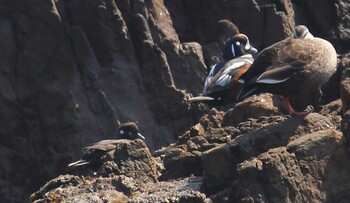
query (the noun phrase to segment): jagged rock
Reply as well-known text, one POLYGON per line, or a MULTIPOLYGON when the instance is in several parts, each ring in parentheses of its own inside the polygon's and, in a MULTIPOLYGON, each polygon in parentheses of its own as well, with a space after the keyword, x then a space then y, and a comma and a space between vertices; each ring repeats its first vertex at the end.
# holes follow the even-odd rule
POLYGON ((224 115, 222 122, 222 126, 236 126, 237 124, 247 120, 249 118, 258 118, 263 116, 274 115, 279 115, 281 114, 278 107, 282 106, 281 105, 281 101, 276 98, 273 98, 271 94, 262 94, 258 96, 254 95, 243 101, 237 104, 224 115))
POLYGON ((343 104, 342 109, 342 129, 347 140, 348 148, 349 150, 350 148, 350 102, 350 68, 348 68, 344 70, 341 83, 340 85, 341 89, 340 88, 341 99, 343 104))
MULTIPOLYGON (((79 157, 82 146, 103 139, 113 139, 119 122, 138 121, 142 132, 146 135, 148 144, 152 150, 167 145, 193 125, 201 110, 188 111, 189 105, 183 100, 186 94, 175 87, 162 82, 150 83, 159 76, 153 74, 165 69, 161 74, 168 82, 173 76, 170 68, 181 69, 187 60, 191 66, 198 66, 195 77, 202 71, 205 76, 204 66, 199 45, 183 48, 181 58, 184 63, 171 63, 171 68, 162 66, 169 62, 160 47, 168 53, 170 48, 178 50, 179 44, 175 31, 172 32, 171 18, 155 17, 151 20, 148 15, 160 15, 159 10, 154 10, 149 4, 136 3, 132 5, 126 1, 101 0, 83 1, 79 0, 65 1, 50 1, 38 0, 31 4, 26 4, 20 1, 5 1, 0 3, 0 8, 3 12, 0 29, 0 42, 4 48, 0 57, 2 62, 1 68, 0 101, 2 108, 1 148, 8 151, 3 154, 6 165, 2 166, 1 175, 4 179, 1 184, 0 195, 4 202, 22 202, 38 187, 64 171, 67 164, 79 157), (150 36, 157 44, 151 43, 147 50, 155 50, 155 57, 147 59, 152 70, 143 70, 141 65, 144 60, 137 55, 139 43, 130 36, 136 33, 131 33, 133 23, 132 18, 138 14, 144 16, 150 28, 148 33, 145 26, 140 32, 150 36), (161 92, 157 96, 160 100, 153 100, 154 95, 142 88, 149 85, 152 92, 161 92), (175 106, 171 108, 155 108, 159 103, 175 106), (154 36, 167 29, 167 40, 163 40, 165 35, 154 36), (33 169, 32 164, 46 166, 33 169), (175 111, 179 116, 168 116, 168 112, 173 115, 175 111), (163 28, 159 29, 158 22, 162 22, 163 28), (166 45, 170 41, 174 41, 173 46, 166 45), (163 56, 164 62, 156 57, 163 56), (23 178, 29 179, 23 184, 23 178), (18 165, 23 166, 17 170, 18 165)), ((162 2, 156 2, 156 6, 165 14, 168 14, 162 2)), ((190 81, 198 88, 203 82, 199 79, 190 81)), ((187 90, 181 81, 176 82, 187 90)))
MULTIPOLYGON (((196 95, 201 93, 207 67, 221 59, 220 41, 236 29, 230 22, 237 26, 241 32, 247 34, 255 46, 261 49, 291 34, 292 29, 296 23, 310 25, 311 32, 329 40, 335 45, 338 53, 343 54, 349 50, 348 10, 350 6, 344 1, 301 1, 243 0, 233 1, 219 0, 215 1, 205 0, 183 1, 166 0, 162 1, 96 0, 57 0, 53 1, 35 0, 29 4, 19 0, 5 0, 0 3, 1 14, 0 23, 0 42, 2 49, 0 56, 0 112, 1 127, 0 132, 0 154, 2 162, 0 166, 0 202, 26 202, 29 195, 50 179, 57 176, 66 170, 66 165, 80 156, 80 149, 87 144, 104 139, 113 139, 119 122, 137 121, 151 151, 167 146, 197 123, 201 124, 203 131, 193 130, 178 143, 179 148, 199 158, 204 151, 230 141, 243 133, 252 132, 261 126, 280 121, 285 117, 263 118, 259 121, 248 117, 232 120, 228 119, 237 115, 227 115, 227 127, 222 122, 226 109, 222 108, 218 111, 203 117, 207 110, 202 104, 189 104, 185 101, 189 94, 196 95), (218 20, 226 19, 223 27, 228 29, 222 32, 218 20)), ((316 113, 320 110, 317 104, 326 104, 339 98, 338 87, 342 72, 348 65, 348 55, 340 56, 340 68, 330 83, 323 92, 322 101, 316 101, 316 113)), ((344 134, 348 132, 349 113, 346 104, 342 113, 344 134)), ((335 126, 340 119, 326 108, 321 113, 328 117, 335 126)), ((109 161, 100 175, 107 175, 116 169, 116 165, 109 161)), ((302 97, 295 102, 301 105, 304 100, 309 105, 309 100, 302 97)), ((321 95, 309 96, 314 100, 318 100, 321 95)), ((343 97, 343 104, 350 103, 343 97)), ((217 200, 224 196, 218 195, 217 200)))
POLYGON ((201 186, 203 181, 202 178, 192 177, 188 178, 180 179, 166 182, 160 182, 156 184, 146 185, 141 191, 142 193, 135 195, 126 202, 131 203, 139 203, 137 202, 148 203, 158 202, 165 203, 185 203, 189 202, 198 203, 211 203, 212 201, 203 193, 201 193, 201 186))
POLYGON ((104 178, 86 179, 75 176, 68 175, 64 175, 56 178, 50 181, 42 187, 41 187, 39 191, 31 195, 30 201, 34 203, 55 202, 81 202, 94 203, 106 201, 111 202, 125 202, 128 198, 123 192, 127 193, 127 194, 131 191, 135 191, 136 187, 133 182, 133 179, 122 176, 104 178))
POLYGON ((162 180, 176 179, 177 178, 184 177, 188 176, 192 174, 196 175, 200 175, 202 170, 202 166, 200 160, 200 156, 190 152, 184 150, 179 147, 173 147, 175 148, 170 148, 166 150, 162 153, 165 170, 160 178, 162 180))
POLYGON ((328 116, 333 124, 335 126, 340 129, 339 123, 341 123, 342 117, 341 119, 342 113, 342 103, 341 98, 323 106, 319 113, 324 116, 328 116))
POLYGON ((289 142, 309 133, 326 129, 335 129, 335 127, 328 118, 315 113, 311 113, 305 117, 300 116, 287 119, 277 124, 254 131, 238 136, 229 143, 206 152, 202 159, 203 168, 205 176, 206 187, 208 191, 212 193, 217 191, 230 184, 233 180, 235 173, 235 166, 242 162, 269 150, 269 149, 281 146, 286 146, 289 142), (217 170, 216 165, 223 166, 218 169, 217 170))
POLYGON ((217 109, 213 108, 209 111, 209 113, 205 115, 201 118, 200 119, 200 123, 203 127, 206 130, 210 128, 216 128, 221 127, 221 123, 225 114, 225 112, 216 110, 217 109))
POLYGON ((139 139, 131 140, 122 139, 114 141, 115 148, 107 153, 103 158, 102 164, 96 173, 91 176, 89 175, 85 175, 84 167, 89 167, 89 165, 81 166, 74 168, 77 175, 81 170, 85 176, 78 177, 69 175, 61 176, 49 182, 38 191, 31 196, 31 202, 63 201, 70 202, 84 201, 91 202, 99 202, 103 200, 111 201, 124 202, 132 195, 136 192, 140 190, 143 185, 150 182, 154 183, 158 181, 159 172, 156 161, 143 141, 139 139))
POLYGON ((229 145, 223 144, 216 148, 206 151, 202 156, 203 168, 205 180, 205 185, 210 194, 212 190, 219 191, 227 186, 232 182, 234 175, 233 171, 234 167, 233 156, 231 155, 231 151, 229 145))
POLYGON ((308 202, 312 201, 327 202, 344 202, 348 201, 349 195, 348 181, 350 178, 348 161, 350 157, 345 151, 345 143, 341 133, 333 130, 323 130, 303 136, 291 142, 285 147, 275 148, 263 153, 256 158, 244 162, 238 166, 238 179, 232 186, 233 195, 231 201, 240 201, 285 202, 308 202))
POLYGON ((101 165, 96 165, 99 163, 92 163, 87 165, 75 167, 73 173, 82 175, 93 174, 86 172, 85 168, 89 168, 96 170, 96 175, 106 177, 110 176, 111 174, 122 175, 132 178, 139 184, 142 184, 150 181, 155 183, 158 179, 159 173, 157 169, 157 163, 151 154, 145 143, 139 139, 133 140, 122 139, 116 140, 111 145, 115 146, 111 150, 103 152, 105 153, 98 162, 101 162, 101 165), (93 168, 89 166, 91 165, 95 166, 93 168), (79 173, 82 171, 84 173, 79 173))
POLYGON ((174 202, 185 203, 189 202, 202 203, 210 203, 211 201, 205 194, 200 192, 202 182, 202 178, 187 178, 175 181, 163 182, 142 185, 134 183, 135 179, 124 176, 117 176, 94 178, 82 178, 77 176, 65 175, 64 176, 60 176, 52 180, 45 185, 37 192, 31 195, 30 201, 34 203, 51 202, 85 202, 89 203, 108 202, 142 202, 146 203, 157 202, 174 202))
POLYGON ((275 125, 287 119, 287 118, 291 118, 288 116, 262 116, 262 117, 255 119, 251 118, 244 122, 239 123, 237 127, 239 131, 239 134, 245 134, 243 133, 253 132, 258 130, 262 128, 264 128, 275 125))

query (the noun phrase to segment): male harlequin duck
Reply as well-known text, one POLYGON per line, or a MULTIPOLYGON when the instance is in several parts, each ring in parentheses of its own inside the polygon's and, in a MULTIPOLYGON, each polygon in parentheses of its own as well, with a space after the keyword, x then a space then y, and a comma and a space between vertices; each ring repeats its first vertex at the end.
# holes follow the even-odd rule
POLYGON ((249 54, 253 55, 257 53, 257 49, 253 47, 250 43, 249 38, 244 34, 236 34, 227 41, 224 46, 223 51, 223 59, 226 61, 237 58, 238 57, 249 54))
POLYGON ((243 34, 237 34, 228 40, 225 44, 223 51, 223 56, 224 60, 214 65, 211 69, 206 79, 202 94, 202 96, 194 97, 188 100, 193 101, 204 101, 210 105, 217 106, 226 104, 235 100, 241 86, 242 85, 238 82, 241 75, 247 71, 254 60, 253 55, 257 53, 257 49, 250 45, 249 40, 247 36, 243 34))
MULTIPOLYGON (((75 162, 69 164, 68 167, 75 167, 85 165, 90 165, 92 169, 93 168, 97 168, 102 165, 103 159, 108 153, 116 148, 115 144, 119 141, 115 139, 112 139, 108 140, 103 140, 99 142, 95 143, 84 148, 84 153, 83 158, 75 162)), ((139 131, 137 124, 134 122, 129 122, 122 124, 118 129, 117 134, 117 138, 120 139, 128 139, 132 140, 141 138, 141 139, 145 140, 145 137, 140 134, 139 131)))
POLYGON ((323 39, 315 37, 311 34, 306 26, 300 25, 295 28, 295 30, 291 37, 276 43, 266 48, 260 52, 253 64, 243 77, 244 79, 244 85, 237 96, 237 100, 241 100, 252 95, 265 92, 282 95, 287 106, 290 115, 306 115, 309 111, 299 112, 295 111, 290 104, 288 97, 302 93, 307 93, 316 90, 325 83, 336 70, 337 62, 337 55, 335 50, 331 43, 323 39))

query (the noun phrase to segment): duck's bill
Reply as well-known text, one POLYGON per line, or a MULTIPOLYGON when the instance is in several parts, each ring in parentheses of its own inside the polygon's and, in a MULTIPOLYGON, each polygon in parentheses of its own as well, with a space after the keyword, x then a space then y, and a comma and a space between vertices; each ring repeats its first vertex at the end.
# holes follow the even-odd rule
POLYGON ((140 133, 138 133, 139 138, 140 138, 144 140, 145 140, 145 137, 140 133))
POLYGON ((249 50, 247 52, 251 54, 255 54, 258 53, 258 50, 255 48, 251 46, 249 50))

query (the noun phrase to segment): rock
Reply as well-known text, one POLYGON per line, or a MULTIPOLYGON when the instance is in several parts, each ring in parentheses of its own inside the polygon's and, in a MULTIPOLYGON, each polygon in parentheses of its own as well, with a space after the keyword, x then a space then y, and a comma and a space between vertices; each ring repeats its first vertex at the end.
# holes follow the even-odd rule
POLYGON ((131 184, 134 189, 135 187, 133 179, 124 177, 99 178, 93 179, 84 179, 77 176, 65 175, 64 176, 60 176, 52 180, 42 187, 41 187, 39 191, 31 195, 30 201, 34 203, 51 202, 63 201, 66 202, 84 202, 91 203, 107 201, 110 202, 125 202, 128 198, 124 193, 120 191, 123 188, 129 188, 131 184))
POLYGON ((66 202, 81 202, 94 203, 107 201, 108 202, 177 202, 184 203, 188 202, 203 203, 208 203, 212 202, 206 195, 200 192, 200 188, 202 181, 200 178, 189 178, 173 181, 156 183, 143 185, 135 184, 134 179, 123 176, 117 176, 94 178, 81 178, 77 176, 66 175, 60 176, 52 180, 45 185, 37 192, 31 195, 30 201, 34 203, 63 201, 66 202))
POLYGON ((149 182, 157 183, 159 174, 156 161, 143 141, 139 139, 131 140, 121 139, 114 142, 115 147, 112 151, 107 152, 97 173, 90 173, 87 176, 84 169, 84 165, 74 168, 76 174, 83 174, 83 176, 76 176, 68 175, 60 176, 50 181, 31 196, 31 202, 63 201, 72 202, 80 201, 92 202, 109 201, 125 202, 129 196, 140 190, 143 185, 149 182))
POLYGON ((155 183, 158 179, 159 173, 157 169, 157 163, 151 154, 149 150, 143 141, 139 139, 133 140, 122 139, 118 140, 115 140, 112 145, 115 146, 111 150, 104 152, 104 156, 100 159, 101 165, 96 167, 96 163, 92 163, 88 165, 80 166, 74 168, 74 174, 84 175, 93 174, 93 172, 87 173, 81 168, 91 168, 90 165, 94 165, 94 168, 97 176, 107 177, 113 174, 119 175, 123 175, 134 179, 134 181, 139 183, 139 184, 148 182, 150 181, 155 183), (84 173, 79 173, 82 171, 84 173))
POLYGON ((200 161, 200 157, 194 154, 177 147, 175 148, 171 148, 165 151, 164 157, 163 159, 165 170, 161 177, 160 178, 161 180, 165 180, 174 179, 182 177, 186 177, 192 174, 196 175, 200 175, 200 174, 202 170, 202 166, 200 161))
POLYGON ((216 40, 217 38, 220 45, 220 46, 222 49, 224 45, 227 40, 231 37, 235 35, 240 33, 239 28, 233 23, 230 20, 224 19, 217 21, 216 34, 216 40))
POLYGON ((170 181, 160 182, 156 184, 148 185, 144 188, 140 194, 134 196, 126 202, 130 203, 145 202, 145 203, 158 202, 172 202, 185 203, 189 202, 198 203, 211 203, 212 201, 208 198, 207 198, 205 194, 201 192, 201 186, 203 181, 202 178, 194 177, 179 179, 170 181))
POLYGON ((245 160, 248 160, 270 149, 282 146, 286 146, 289 142, 309 133, 327 129, 336 129, 328 118, 315 113, 311 113, 305 117, 294 117, 280 122, 280 123, 265 127, 261 125, 261 129, 243 134, 235 138, 228 144, 206 152, 202 159, 203 168, 205 176, 207 190, 213 193, 219 191, 218 185, 222 186, 222 185, 226 186, 231 183, 235 174, 235 166, 245 160), (219 169, 213 167, 213 162, 215 166, 223 166, 219 169), (229 178, 227 174, 231 174, 229 178))
MULTIPOLYGON (((187 173, 201 174, 202 165, 200 156, 203 152, 236 139, 244 133, 249 134, 263 126, 267 127, 283 121, 285 117, 279 116, 284 109, 275 104, 277 99, 253 108, 263 112, 249 112, 250 104, 232 109, 233 105, 210 112, 203 104, 187 103, 186 98, 201 93, 207 69, 221 59, 221 44, 224 38, 237 31, 247 34, 259 50, 290 35, 295 23, 310 25, 311 32, 332 42, 340 55, 338 72, 322 90, 322 95, 310 95, 310 99, 297 99, 296 104, 303 108, 303 102, 315 102, 316 111, 327 117, 335 128, 340 129, 339 116, 327 104, 339 98, 338 88, 343 70, 348 67, 349 23, 349 5, 344 1, 275 1, 269 0, 207 1, 203 0, 181 1, 168 0, 164 1, 94 0, 58 0, 52 1, 34 0, 29 4, 19 0, 1 1, 0 42, 2 49, 0 56, 0 121, 0 155, 2 162, 0 169, 0 202, 25 202, 30 194, 50 180, 66 171, 66 165, 79 157, 82 146, 104 139, 114 139, 119 122, 138 121, 140 130, 146 137, 146 143, 151 151, 168 146, 182 136, 174 146, 183 150, 183 154, 190 155, 200 167, 191 166, 187 173), (202 129, 189 129, 199 123, 202 129), (224 117, 227 108, 232 111, 224 117), (242 114, 241 118, 236 113, 242 114)), ((349 116, 346 97, 346 75, 344 75, 342 90, 342 129, 347 137, 349 116)), ((114 162, 106 162, 99 174, 105 176, 119 170, 114 162)), ((225 201, 230 195, 224 192, 229 196, 214 194, 212 199, 225 201)), ((277 145, 269 145, 257 150, 255 156, 277 145)), ((112 192, 105 196, 119 195, 112 192)), ((92 194, 91 199, 100 200, 92 194)), ((340 105, 328 104, 336 108, 340 105)), ((185 197, 192 196, 190 192, 185 197)), ((322 130, 324 125, 319 123, 322 130)))
POLYGON ((341 83, 340 86, 341 87, 340 89, 341 99, 343 104, 342 109, 342 129, 347 140, 348 148, 350 151, 350 104, 349 106, 350 98, 350 69, 348 68, 344 70, 341 83))
POLYGON ((342 103, 341 99, 339 99, 323 106, 319 113, 324 116, 326 116, 330 119, 334 126, 337 126, 337 129, 340 122, 341 124, 342 117, 341 119, 342 113, 342 103))
POLYGON ((223 145, 218 147, 207 151, 202 155, 203 168, 205 180, 205 184, 208 192, 212 194, 212 191, 219 191, 225 188, 233 181, 234 175, 233 171, 234 171, 235 166, 233 161, 233 157, 231 153, 230 148, 228 144, 223 145))
POLYGON ((235 126, 243 121, 245 121, 249 118, 258 118, 263 116, 274 115, 280 115, 279 108, 275 106, 277 102, 277 106, 281 106, 281 101, 275 98, 276 99, 273 98, 271 94, 262 94, 257 96, 255 95, 237 104, 224 115, 222 122, 222 126, 235 126))
POLYGON ((203 127, 206 130, 212 128, 216 128, 221 127, 221 123, 225 114, 223 111, 219 111, 214 108, 212 108, 209 112, 209 113, 205 115, 201 118, 200 119, 200 123, 203 127))
POLYGON ((275 202, 294 202, 317 201, 323 202, 330 198, 337 202, 346 202, 347 195, 341 195, 348 190, 347 183, 341 178, 350 179, 348 172, 350 168, 344 164, 344 161, 349 159, 349 155, 342 157, 338 157, 339 153, 343 155, 345 148, 345 144, 341 133, 333 130, 323 130, 303 136, 291 142, 285 147, 274 148, 258 156, 258 157, 240 164, 238 168, 238 181, 234 183, 232 190, 234 190, 235 195, 231 201, 243 201, 248 200, 252 201, 275 202), (339 181, 337 185, 333 187, 333 183, 339 181))

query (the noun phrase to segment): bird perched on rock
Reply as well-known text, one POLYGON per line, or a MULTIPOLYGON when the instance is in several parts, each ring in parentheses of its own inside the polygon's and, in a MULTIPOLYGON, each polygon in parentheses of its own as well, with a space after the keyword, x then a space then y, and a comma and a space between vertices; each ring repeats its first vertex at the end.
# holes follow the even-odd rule
POLYGON ((116 147, 116 145, 119 141, 120 143, 120 139, 126 139, 133 140, 138 139, 140 138, 144 140, 146 138, 140 134, 137 124, 134 122, 126 122, 128 123, 124 123, 118 128, 117 135, 117 139, 103 140, 99 142, 90 145, 84 148, 84 153, 83 158, 75 162, 69 164, 68 167, 75 167, 85 165, 90 165, 92 169, 97 169, 98 167, 102 165, 104 159, 106 159, 106 156, 112 156, 112 155, 108 153, 112 152, 116 147))
POLYGON ((228 40, 225 45, 223 51, 223 56, 224 60, 214 65, 211 69, 206 79, 203 90, 201 96, 195 97, 188 99, 191 101, 203 101, 211 105, 216 106, 223 105, 235 100, 241 86, 241 85, 238 81, 241 75, 245 73, 249 68, 254 61, 253 54, 257 54, 257 49, 250 45, 249 40, 247 36, 243 34, 237 34, 228 40))
POLYGON ((268 47, 261 51, 248 71, 242 77, 244 81, 244 85, 237 96, 237 100, 241 100, 252 95, 267 92, 283 96, 290 115, 304 115, 308 113, 307 111, 302 112, 298 112, 293 109, 289 101, 289 97, 303 93, 311 92, 316 90, 325 83, 336 70, 337 62, 337 55, 335 50, 331 43, 321 38, 315 37, 311 34, 306 26, 300 25, 295 28, 295 30, 291 37, 287 38, 268 47))

